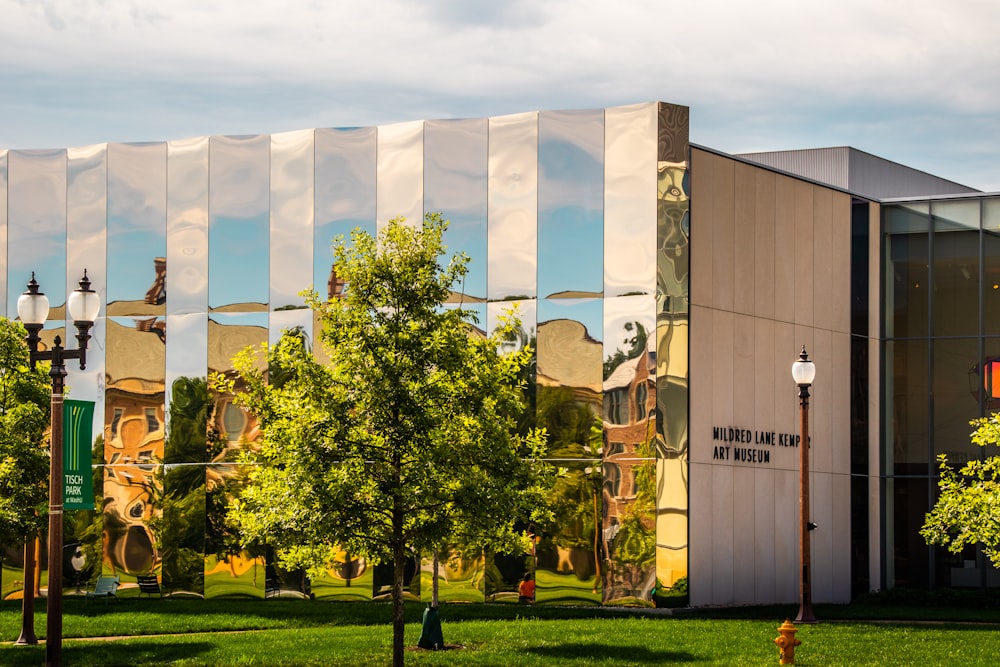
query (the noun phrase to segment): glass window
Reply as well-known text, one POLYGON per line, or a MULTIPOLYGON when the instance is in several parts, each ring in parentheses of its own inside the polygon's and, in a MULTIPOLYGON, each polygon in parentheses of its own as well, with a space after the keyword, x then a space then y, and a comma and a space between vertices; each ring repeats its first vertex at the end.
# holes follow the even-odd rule
POLYGON ((933 277, 932 304, 933 320, 931 324, 932 335, 976 335, 979 331, 980 261, 979 200, 950 202, 935 202, 932 206, 933 240, 933 277))
POLYGON ((979 456, 979 447, 970 443, 970 421, 980 415, 980 388, 983 384, 983 369, 992 371, 993 358, 980 363, 979 351, 980 343, 978 338, 938 340, 933 342, 933 431, 934 455, 945 453, 953 463, 963 463, 979 456))
POLYGON ((983 218, 982 224, 983 236, 983 300, 982 304, 983 322, 983 333, 987 335, 994 334, 1000 334, 1000 198, 984 199, 982 212, 983 218))
POLYGON ((928 449, 930 435, 928 369, 928 343, 923 340, 909 341, 889 341, 885 343, 883 358, 886 364, 885 381, 886 400, 889 410, 885 416, 887 469, 898 475, 928 475, 930 462, 928 449))
POLYGON ((928 307, 929 262, 927 206, 919 206, 897 206, 887 207, 884 212, 885 230, 888 237, 886 241, 885 284, 885 337, 915 337, 928 335, 928 307))

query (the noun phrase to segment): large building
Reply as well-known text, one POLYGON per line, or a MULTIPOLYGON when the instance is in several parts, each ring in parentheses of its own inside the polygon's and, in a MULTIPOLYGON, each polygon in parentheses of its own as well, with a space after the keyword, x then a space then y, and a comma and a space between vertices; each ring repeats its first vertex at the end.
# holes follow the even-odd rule
MULTIPOLYGON (((992 371, 1000 368, 1000 322, 989 300, 1000 299, 999 198, 849 148, 733 156, 689 143, 687 107, 649 103, 600 110, 535 112, 484 119, 425 121, 383 126, 36 151, 0 151, 0 304, 10 318, 33 270, 54 307, 45 337, 61 332, 64 300, 85 268, 104 301, 85 371, 69 368, 72 397, 97 402, 95 463, 101 485, 102 568, 129 575, 159 571, 167 588, 211 596, 291 594, 368 599, 383 592, 383 574, 362 559, 341 553, 319 581, 275 569, 267 544, 250 553, 236 548, 221 519, 240 476, 232 454, 257 436, 254 420, 205 387, 208 374, 230 371, 233 353, 294 327, 311 337, 315 323, 298 292, 312 285, 333 298, 343 286, 331 270, 330 240, 357 227, 374 233, 396 216, 417 224, 426 212, 441 212, 451 223, 445 243, 471 256, 471 272, 455 297, 489 329, 502 311, 516 303, 523 321, 522 341, 536 349, 532 422, 549 429, 552 457, 565 469, 559 525, 536 527, 533 554, 445 564, 446 599, 506 600, 525 569, 538 572, 538 601, 611 603, 650 599, 653 589, 685 591, 695 606, 789 602, 797 599, 798 399, 790 368, 804 344, 817 367, 811 414, 813 596, 817 602, 847 602, 856 592, 899 586, 981 586, 994 581, 981 554, 952 555, 924 545, 917 532, 933 495, 938 451, 957 459, 981 455, 968 441, 968 420, 1000 405, 992 371)), ((417 595, 427 567, 416 554, 410 588, 417 595)), ((3 577, 3 596, 17 593, 16 573, 3 577)))

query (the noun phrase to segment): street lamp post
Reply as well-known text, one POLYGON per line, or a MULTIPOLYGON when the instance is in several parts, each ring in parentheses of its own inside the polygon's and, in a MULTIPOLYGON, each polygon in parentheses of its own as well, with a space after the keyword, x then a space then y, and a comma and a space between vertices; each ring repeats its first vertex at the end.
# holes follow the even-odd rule
POLYGON ((809 520, 810 513, 809 508, 810 493, 809 488, 809 389, 815 377, 815 364, 809 360, 804 344, 799 357, 792 365, 792 376, 799 388, 801 431, 799 447, 800 451, 800 513, 799 520, 800 580, 799 608, 795 623, 815 623, 816 619, 812 610, 811 585, 811 559, 810 532, 813 527, 809 520))
POLYGON ((48 567, 46 646, 46 666, 58 667, 61 663, 62 616, 63 449, 63 395, 66 373, 65 360, 78 359, 81 370, 85 369, 87 344, 90 338, 89 332, 99 311, 100 302, 97 293, 90 289, 90 282, 85 271, 78 288, 71 293, 67 300, 67 309, 77 329, 78 350, 64 350, 61 337, 56 336, 50 350, 39 350, 40 332, 48 315, 49 305, 47 297, 40 290, 33 273, 26 292, 19 297, 17 306, 19 316, 28 333, 27 337, 30 365, 33 370, 38 361, 50 361, 51 406, 48 567))

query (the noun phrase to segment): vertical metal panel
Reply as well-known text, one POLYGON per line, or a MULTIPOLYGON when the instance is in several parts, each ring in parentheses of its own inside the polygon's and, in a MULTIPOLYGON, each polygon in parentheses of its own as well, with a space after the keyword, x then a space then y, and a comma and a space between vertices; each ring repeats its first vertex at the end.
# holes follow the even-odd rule
POLYGON ((537 112, 489 118, 488 197, 488 299, 495 300, 534 298, 537 292, 538 118, 537 112))
POLYGON ((422 223, 423 207, 423 121, 418 121, 378 127, 377 180, 377 227, 379 231, 392 219, 404 217, 409 225, 419 227, 422 223))
POLYGON ((653 294, 656 284, 656 235, 657 141, 657 104, 651 103, 606 109, 605 115, 604 213, 604 293, 607 298, 638 293, 653 294))
POLYGON ((484 118, 474 120, 426 121, 424 132, 424 168, 425 208, 427 212, 439 212, 451 223, 443 238, 450 254, 460 251, 470 256, 467 275, 455 299, 486 300, 487 242, 486 236, 488 123, 484 118))
POLYGON ((313 287, 322 298, 331 298, 338 287, 336 278, 332 273, 333 257, 331 247, 335 238, 342 237, 349 243, 352 230, 359 228, 372 235, 376 234, 376 128, 356 128, 352 129, 317 129, 315 137, 315 221, 313 287))
POLYGON ((543 112, 539 114, 538 176, 538 294, 551 298, 575 298, 600 295, 603 290, 604 188, 604 111, 543 112))
POLYGON ((8 151, 8 272, 7 297, 8 317, 17 318, 16 302, 34 272, 38 283, 49 298, 51 326, 60 326, 64 315, 66 276, 66 230, 67 154, 65 150, 45 151, 8 151))
POLYGON ((269 232, 269 156, 270 140, 267 135, 245 137, 212 137, 210 141, 209 242, 209 307, 213 310, 221 309, 232 312, 251 312, 266 310, 269 296, 268 244, 269 232))
POLYGON ((312 130, 271 135, 270 218, 270 309, 305 307, 305 302, 299 293, 311 286, 312 280, 315 161, 314 134, 312 130))

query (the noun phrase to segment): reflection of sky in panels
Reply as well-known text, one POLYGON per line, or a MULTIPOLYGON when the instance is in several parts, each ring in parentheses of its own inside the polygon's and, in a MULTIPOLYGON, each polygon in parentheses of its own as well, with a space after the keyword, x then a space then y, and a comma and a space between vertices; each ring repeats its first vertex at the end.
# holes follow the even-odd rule
POLYGON ((271 135, 270 252, 270 290, 269 301, 272 309, 290 305, 304 305, 304 299, 298 294, 312 284, 314 181, 314 146, 312 129, 271 135))
POLYGON ((537 258, 538 113, 528 113, 489 119, 488 196, 488 283, 489 299, 529 298, 536 296, 537 258))
POLYGON ((209 307, 216 308, 237 304, 266 304, 269 292, 268 250, 269 218, 269 158, 270 138, 266 135, 246 137, 212 137, 210 142, 209 243, 209 307))
MULTIPOLYGON (((103 319, 106 315, 105 299, 107 287, 106 251, 107 227, 107 145, 68 149, 67 216, 67 290, 77 289, 85 267, 92 283, 91 288, 101 296, 101 307, 98 320, 92 330, 87 352, 87 368, 81 372, 77 363, 67 363, 68 380, 74 399, 93 401, 103 400, 102 386, 105 373, 105 328, 103 319)), ((102 415, 98 423, 104 423, 102 415)))
POLYGON ((170 142, 168 146, 167 235, 167 263, 169 276, 167 306, 167 314, 203 313, 207 310, 208 290, 208 229, 209 139, 204 137, 170 142))
POLYGON ((349 243, 351 231, 359 227, 373 236, 376 230, 375 189, 376 159, 376 128, 358 128, 353 129, 317 129, 315 136, 315 217, 313 287, 323 298, 327 295, 327 286, 333 261, 332 241, 340 235, 349 243))
POLYGON ((421 226, 423 213, 423 121, 416 121, 378 127, 376 207, 377 211, 377 226, 380 231, 390 219, 405 217, 408 225, 421 226))
POLYGON ((439 212, 451 223, 443 238, 450 256, 457 252, 465 252, 471 259, 463 285, 455 288, 475 298, 485 298, 487 257, 486 236, 487 182, 487 122, 483 120, 426 121, 424 133, 424 183, 425 211, 439 212))
POLYGON ((604 294, 609 297, 632 293, 653 293, 655 289, 657 214, 656 198, 657 184, 657 103, 648 103, 605 110, 606 131, 604 206, 604 294))
POLYGON ((603 289, 603 243, 604 133, 603 110, 568 112, 544 112, 539 115, 538 174, 538 289, 540 295, 554 295, 567 292, 601 293, 603 289))
POLYGON ((0 151, 0 268, 0 297, 3 301, 0 305, 0 313, 6 313, 7 285, 8 272, 7 257, 7 151, 0 151))
POLYGON ((603 354, 605 360, 613 356, 618 349, 627 354, 632 351, 639 335, 637 323, 642 326, 647 337, 645 347, 646 351, 654 351, 656 338, 655 331, 655 297, 651 295, 638 295, 604 300, 604 350, 603 354))
POLYGON ((33 270, 41 291, 48 297, 51 309, 61 306, 65 303, 66 267, 66 203, 67 153, 63 150, 43 151, 8 151, 8 267, 7 304, 9 318, 17 317, 16 300, 25 291, 33 270))
POLYGON ((108 144, 108 247, 108 302, 143 302, 156 277, 154 258, 166 256, 166 144, 108 144))
MULTIPOLYGON (((190 377, 201 378, 206 377, 208 364, 207 327, 207 313, 189 313, 188 314, 168 315, 166 319, 168 335, 166 349, 166 387, 171 388, 176 380, 181 377, 190 377)), ((166 414, 169 415, 170 403, 172 392, 168 390, 166 394, 166 414)))
POLYGON ((543 299, 538 301, 538 307, 537 319, 540 325, 546 322, 563 319, 572 320, 580 323, 585 327, 587 335, 595 341, 600 341, 603 335, 604 328, 603 299, 543 299))
POLYGON ((313 321, 313 315, 312 310, 305 308, 295 310, 275 311, 270 314, 269 320, 268 341, 271 346, 277 343, 285 331, 300 328, 304 331, 308 340, 312 341, 313 321))

